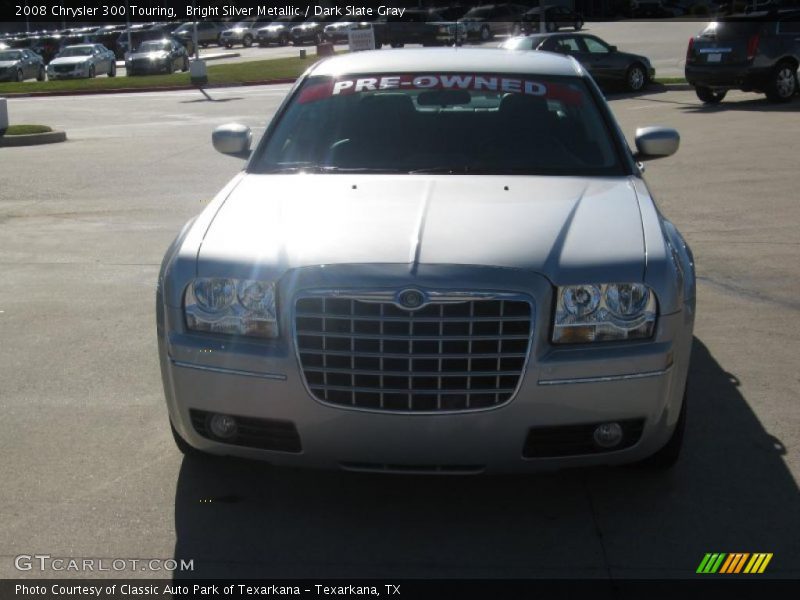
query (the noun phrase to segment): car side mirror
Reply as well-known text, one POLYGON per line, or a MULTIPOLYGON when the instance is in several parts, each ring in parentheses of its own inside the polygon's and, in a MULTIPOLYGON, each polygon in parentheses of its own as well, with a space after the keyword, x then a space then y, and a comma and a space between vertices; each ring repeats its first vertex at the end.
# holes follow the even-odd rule
POLYGON ((676 153, 680 144, 680 135, 675 129, 662 127, 646 127, 636 129, 635 143, 637 150, 634 156, 635 161, 644 161, 667 157, 676 153))
POLYGON ((212 133, 212 142, 215 149, 221 153, 245 159, 248 158, 251 152, 252 133, 249 127, 236 123, 230 123, 215 128, 212 133))
POLYGON ((617 46, 613 45, 609 46, 609 52, 612 53, 617 52, 618 50, 617 46))

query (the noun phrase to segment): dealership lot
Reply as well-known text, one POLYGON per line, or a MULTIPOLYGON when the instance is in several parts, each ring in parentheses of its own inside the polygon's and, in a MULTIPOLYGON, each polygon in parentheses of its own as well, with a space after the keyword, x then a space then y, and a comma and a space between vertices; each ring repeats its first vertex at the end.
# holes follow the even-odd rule
POLYGON ((20 577, 12 559, 21 553, 84 558, 194 558, 195 576, 690 577, 705 552, 772 552, 771 576, 800 577, 800 545, 796 533, 800 515, 800 416, 797 356, 800 351, 797 179, 795 121, 799 104, 771 105, 760 96, 732 93, 720 107, 703 108, 690 89, 660 88, 644 96, 613 96, 611 105, 630 141, 637 125, 671 125, 683 133, 682 148, 675 157, 648 164, 646 176, 665 214, 675 222, 694 249, 699 274, 698 313, 686 452, 673 473, 654 474, 632 469, 605 469, 498 478, 383 477, 271 469, 261 464, 182 458, 170 438, 157 363, 154 318, 154 288, 161 256, 176 232, 243 164, 212 151, 210 129, 229 120, 246 123, 259 135, 289 88, 285 86, 211 90, 212 102, 195 92, 11 100, 8 107, 15 122, 40 122, 68 130, 68 144, 0 150, 0 402, 5 416, 0 422, 0 556, 0 577, 20 577))

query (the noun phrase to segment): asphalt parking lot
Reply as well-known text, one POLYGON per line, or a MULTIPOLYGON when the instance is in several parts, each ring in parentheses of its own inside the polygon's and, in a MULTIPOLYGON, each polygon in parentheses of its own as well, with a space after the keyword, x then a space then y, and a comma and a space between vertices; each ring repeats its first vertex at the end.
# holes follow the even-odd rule
MULTIPOLYGON (((659 88, 644 96, 612 96, 611 105, 630 141, 637 125, 674 125, 684 136, 677 156, 648 164, 646 176, 665 214, 679 226, 694 250, 700 276, 686 451, 673 473, 655 474, 630 468, 585 470, 520 477, 439 478, 363 476, 273 469, 263 464, 182 458, 170 438, 156 354, 153 291, 162 254, 183 223, 199 210, 243 164, 213 152, 210 141, 211 128, 229 121, 241 121, 261 133, 288 86, 211 90, 212 103, 195 91, 11 100, 8 108, 17 122, 40 122, 68 130, 69 142, 52 146, 0 149, 0 450, 0 578, 43 575, 14 569, 14 556, 35 553, 84 558, 193 558, 194 576, 325 577, 578 577, 691 577, 705 552, 773 552, 767 576, 800 577, 800 450, 800 380, 796 361, 800 350, 800 266, 798 260, 797 104, 774 106, 759 96, 732 92, 720 106, 705 109, 687 88, 659 88)), ((142 576, 150 573, 110 572, 105 575, 142 576)))

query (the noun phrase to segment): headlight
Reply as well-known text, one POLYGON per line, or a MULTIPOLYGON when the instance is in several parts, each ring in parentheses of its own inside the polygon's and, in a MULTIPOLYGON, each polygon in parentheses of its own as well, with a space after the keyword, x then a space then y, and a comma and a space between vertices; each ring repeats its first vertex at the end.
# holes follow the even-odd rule
POLYGON ((216 333, 271 338, 278 336, 275 284, 271 282, 250 280, 239 280, 224 278, 200 278, 193 281, 185 290, 184 305, 187 327, 192 330, 205 331, 216 333))
POLYGON ((649 338, 653 335, 657 314, 657 305, 655 295, 649 287, 640 283, 595 284, 566 286, 558 288, 552 342, 558 344, 599 342, 649 338))

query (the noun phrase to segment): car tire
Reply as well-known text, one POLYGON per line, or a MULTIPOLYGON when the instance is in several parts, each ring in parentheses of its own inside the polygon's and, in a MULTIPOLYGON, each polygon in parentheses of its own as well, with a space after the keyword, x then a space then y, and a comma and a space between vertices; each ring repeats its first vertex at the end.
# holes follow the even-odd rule
POLYGON ((189 71, 190 67, 190 65, 188 57, 184 57, 184 59, 182 67, 182 71, 185 72, 189 71))
POLYGON ((91 65, 89 69, 88 76, 90 79, 94 79, 96 75, 96 70, 94 65, 91 65))
POLYGON ((677 423, 670 438, 664 446, 652 455, 641 461, 636 465, 647 469, 659 471, 669 469, 675 465, 679 458, 683 442, 685 432, 686 422, 688 387, 684 392, 681 409, 677 423))
POLYGON ((556 23, 551 21, 546 21, 545 24, 545 29, 548 33, 552 33, 556 31, 557 29, 556 23))
POLYGON ((116 63, 112 62, 108 71, 107 76, 111 78, 116 77, 116 63))
POLYGON ((171 59, 167 62, 166 69, 166 73, 169 74, 173 74, 174 72, 174 64, 172 59, 171 59))
POLYGON ((576 31, 580 31, 583 27, 584 24, 582 20, 577 20, 574 24, 574 30, 576 31))
POLYGON ((770 101, 780 103, 789 102, 797 91, 798 86, 797 75, 797 67, 788 61, 783 61, 776 66, 771 76, 765 92, 767 97, 770 101))
POLYGON ((404 43, 400 42, 392 42, 391 45, 392 48, 402 48, 404 47, 404 43))
POLYGON ((17 82, 21 82, 24 81, 24 74, 22 70, 20 69, 18 69, 16 75, 16 80, 17 82))
POLYGON ((234 46, 233 45, 232 43, 227 42, 223 44, 226 49, 230 49, 234 46))
POLYGON ((280 36, 279 41, 279 45, 282 46, 288 46, 290 41, 289 36, 289 35, 285 33, 280 36))
MULTIPOLYGON (((208 42, 199 42, 200 47, 203 48, 208 48, 209 44, 208 42)), ((217 44, 221 46, 222 44, 222 43, 218 41, 217 44)))
POLYGON ((713 105, 718 104, 725 98, 727 91, 715 91, 708 87, 699 86, 694 89, 697 96, 704 104, 713 105))
POLYGON ((45 81, 46 75, 44 67, 40 67, 36 77, 37 81, 45 81))
POLYGON ((253 44, 253 37, 249 34, 244 36, 243 41, 243 46, 246 48, 250 48, 253 44))
POLYGON ((627 91, 632 92, 638 92, 643 90, 647 84, 647 74, 645 68, 639 63, 635 63, 627 69, 625 82, 627 91))
POLYGON ((486 24, 480 28, 479 37, 482 42, 488 42, 492 37, 491 29, 486 24))

